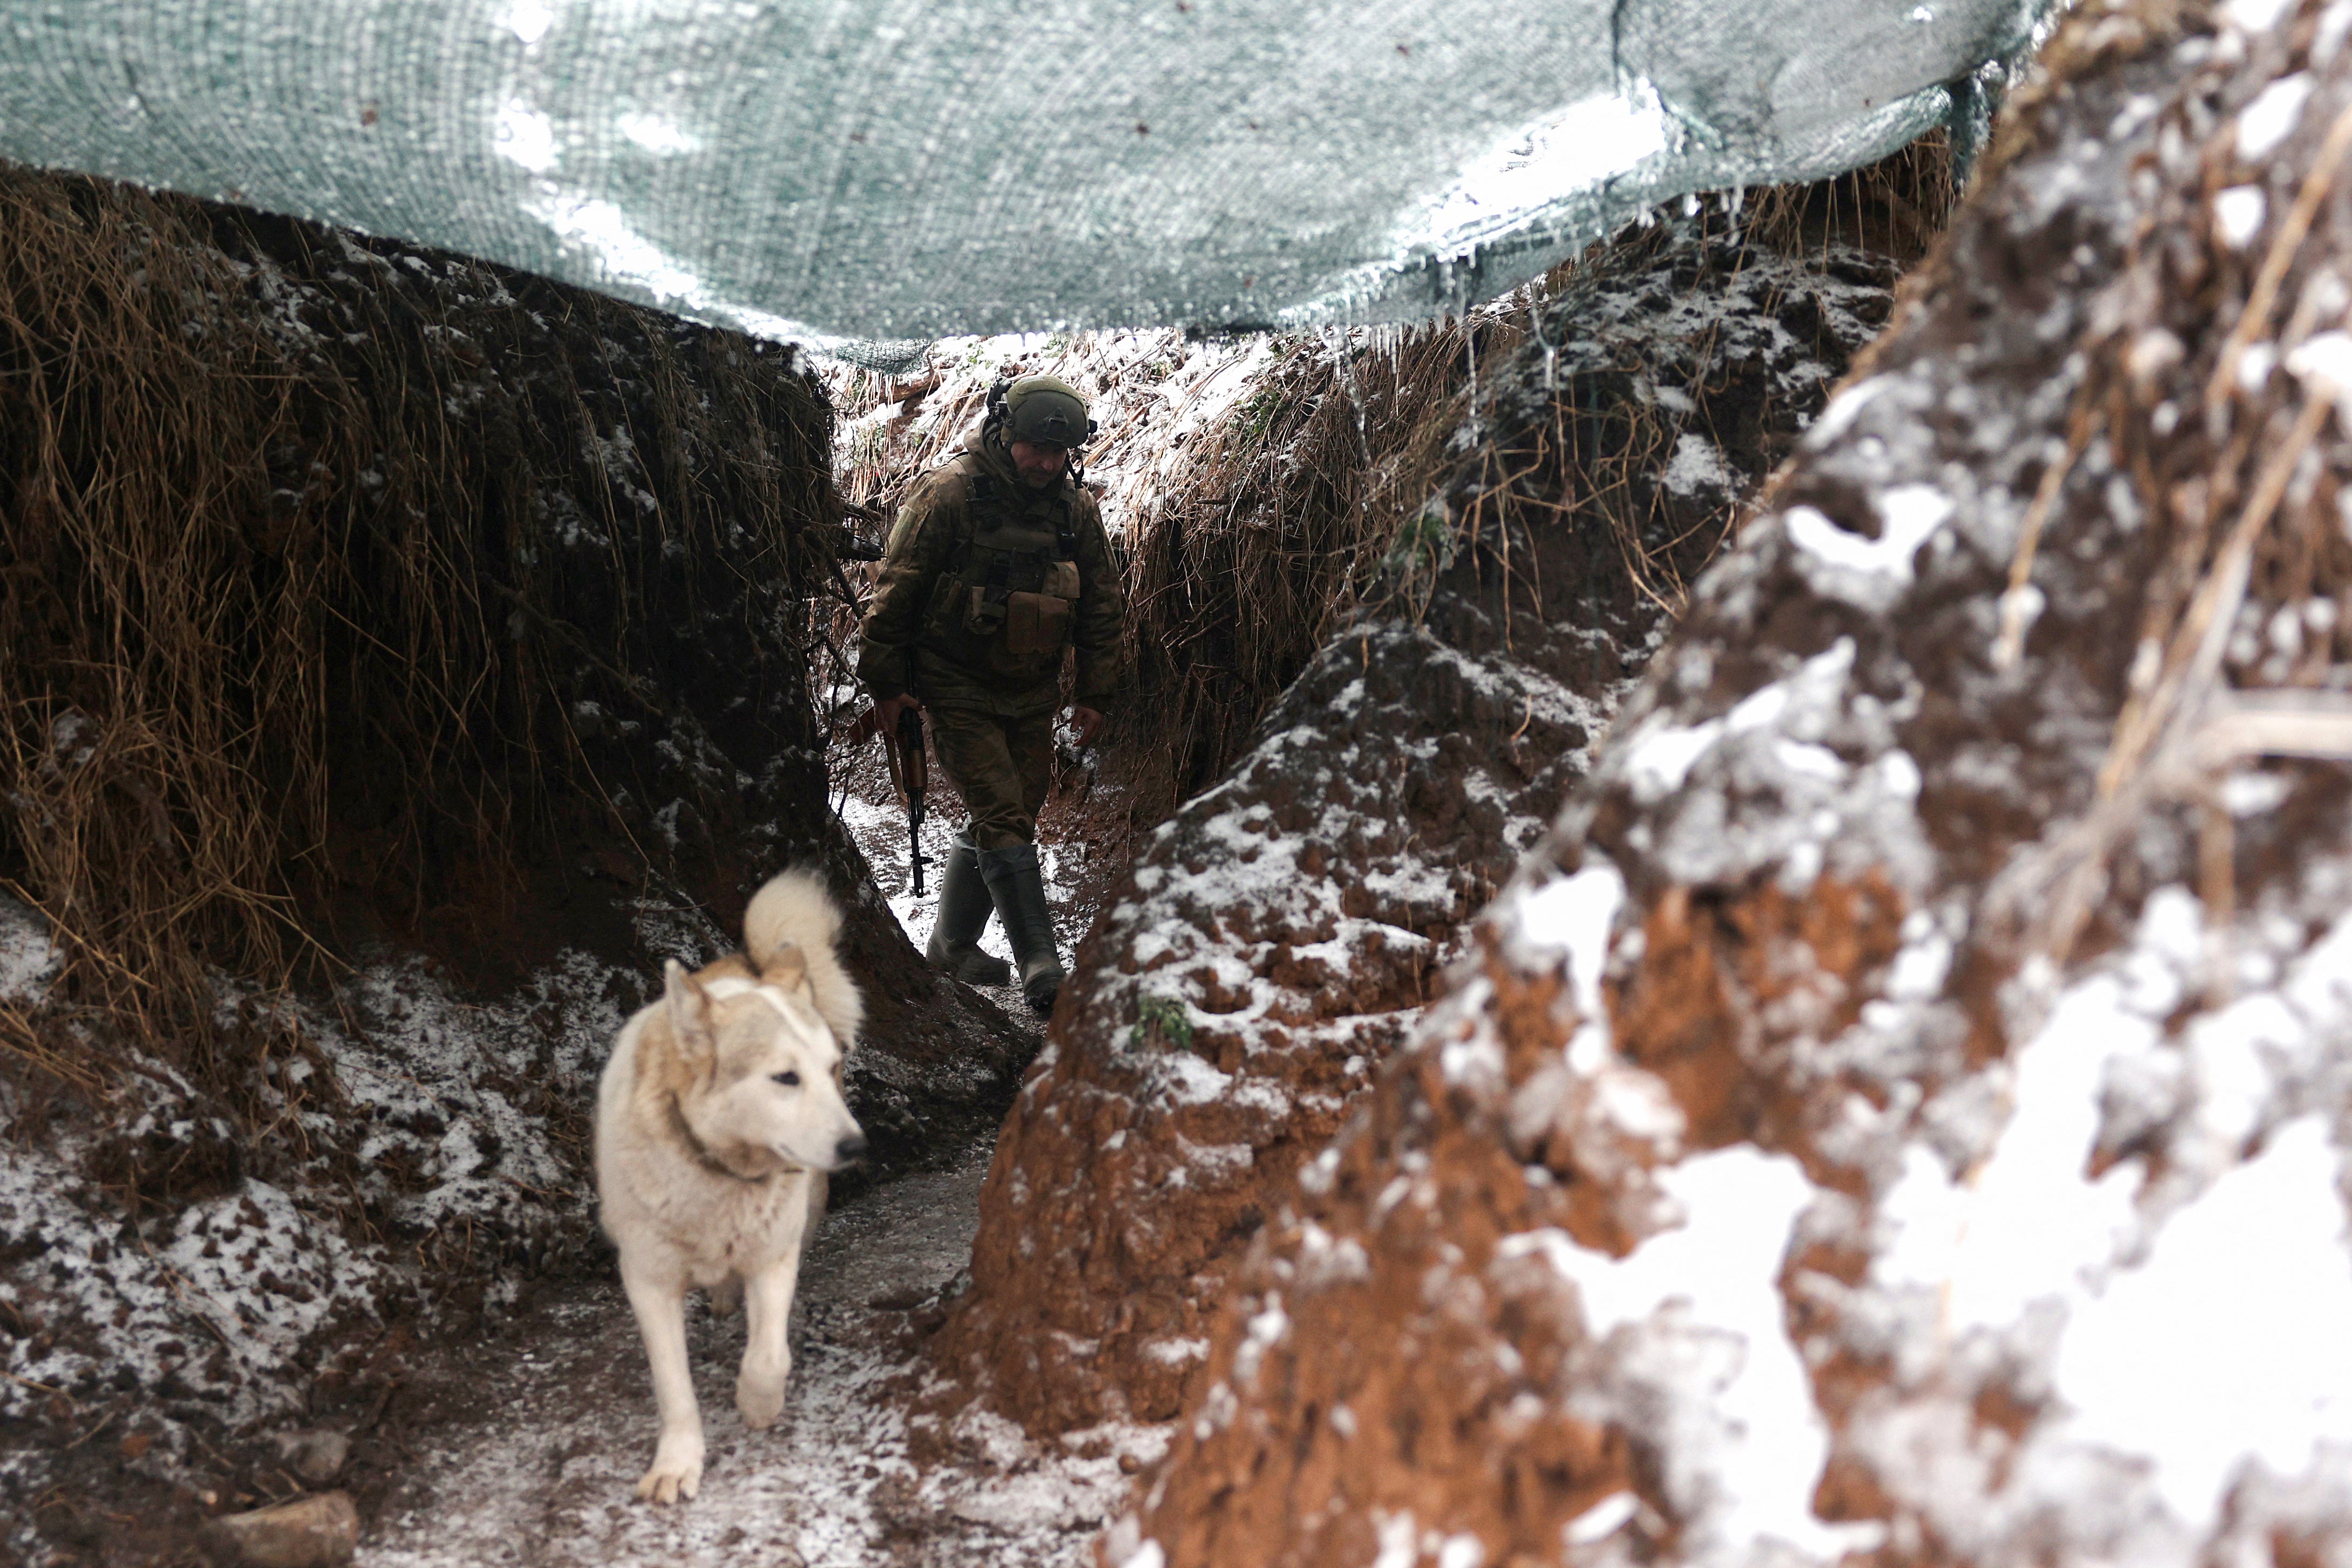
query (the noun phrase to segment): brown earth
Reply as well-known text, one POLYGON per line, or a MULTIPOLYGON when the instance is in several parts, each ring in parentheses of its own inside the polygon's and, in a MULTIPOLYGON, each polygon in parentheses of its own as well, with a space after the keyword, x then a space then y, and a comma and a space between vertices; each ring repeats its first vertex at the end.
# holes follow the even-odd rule
MULTIPOLYGON (((2315 1113, 2343 1146, 2352 1077, 2337 987, 2352 828, 2340 768, 2255 755, 2339 745, 2241 739, 2243 712, 2341 715, 2352 553, 2337 518, 2352 455, 2335 386, 2236 352, 2275 338, 2279 360, 2343 317, 2352 221, 2336 172, 2352 57, 2322 49, 2316 5, 2252 37, 2189 5, 2079 6, 2003 128, 1988 179, 1731 554, 1711 570, 1555 831, 1475 930, 1475 956, 1230 1275, 1171 1454, 1103 1549, 1111 1565, 1727 1562, 1780 1554, 1893 1563, 2336 1561, 2352 1542, 2352 1482, 2342 1449, 2315 1450, 2305 1471, 2239 1473, 2209 1519, 2179 1512, 2129 1443, 2075 1439, 2053 1368, 2063 1305, 1967 1333, 1942 1328, 1950 1298, 1899 1275, 1885 1203, 1898 1185, 1978 1179, 2046 1088, 2023 1048, 2150 1030, 2150 1057, 2115 1063, 2078 1112, 2097 1134, 2048 1180, 2047 1203, 2123 1165, 2144 1184, 2116 1268, 2292 1120, 2315 1113), (1769 1303, 1741 1351, 1694 1305, 1611 1320, 1581 1284, 1677 1226, 1738 1225, 1733 1192, 1676 1210, 1661 1187, 1705 1166, 1796 1190, 1787 1239, 1747 1276, 1769 1303), (2232 1002, 2280 1008, 2276 1046, 2241 1113, 2188 1050, 2232 1002), (1823 1423, 1818 1480, 1789 1485, 1775 1542, 1741 1512, 1740 1445, 1801 1443, 1823 1423), (2227 124, 2272 81, 2307 66, 2316 89, 2264 162, 2239 162, 2227 124), (1725 1391, 1773 1348, 1777 1318, 1802 1391, 1784 1424, 1756 1430, 1725 1391), (2242 248, 2216 233, 2215 193, 2249 183, 2268 195, 2267 217, 2242 248), (2011 572, 2041 595, 2017 658, 1997 653, 2011 572), (2213 936, 2167 948, 2162 928, 2187 910, 2213 936)), ((1051 1117, 1079 1019, 1065 1018, 1057 1058, 1014 1119, 1066 1139, 1051 1117)))
POLYGON ((822 862, 848 906, 847 944, 871 978, 874 1048, 856 1075, 889 1159, 917 1158, 941 1114, 967 1136, 996 1115, 1025 1051, 998 1009, 929 971, 905 939, 827 803, 826 733, 809 686, 810 657, 839 584, 829 405, 795 351, 464 257, 98 181, 0 166, 11 239, 0 257, 0 365, 23 392, 0 409, 0 683, 16 700, 0 730, 0 877, 48 923, 66 956, 47 1019, 0 1008, 0 1063, 102 1094, 121 1071, 108 1040, 152 1034, 230 1124, 241 1125, 262 1059, 294 1047, 268 1036, 266 1007, 225 1029, 215 992, 222 972, 261 988, 331 988, 354 955, 394 943, 487 994, 506 992, 569 947, 656 973, 667 942, 728 942, 752 889, 785 863, 822 862), (100 1034, 72 1045, 64 1014, 100 1034))
POLYGON ((1737 242, 1717 219, 1637 237, 1576 275, 1515 359, 1489 367, 1468 444, 1390 556, 1383 609, 1360 616, 1328 644, 1269 713, 1236 768, 1146 840, 1130 875, 1111 893, 999 1146, 984 1197, 971 1291, 940 1338, 942 1364, 1034 1432, 1175 1415, 1205 1354, 1210 1313, 1250 1239, 1284 1199, 1295 1171, 1338 1130, 1433 997, 1462 931, 1582 776, 1588 747, 1657 639, 1673 597, 1717 546, 1739 496, 1783 453, 1890 305, 1891 261, 1836 245, 1795 260, 1737 242))
POLYGON ((0 1124, 11 1187, 0 1208, 0 1553, 106 1535, 106 1511, 36 1508, 56 1479, 120 1438, 168 1534, 207 1490, 226 1497, 255 1473, 251 1423, 289 1405, 356 1422, 383 1391, 374 1352, 402 1335, 464 1333, 542 1288, 605 1268, 587 1182, 588 1106, 614 1027, 654 991, 664 957, 706 958, 734 943, 750 892, 786 863, 821 863, 845 906, 845 956, 866 987, 869 1032, 847 1075, 876 1158, 843 1187, 954 1158, 1001 1116, 1035 1041, 992 1002, 931 971, 910 946, 833 810, 808 660, 837 583, 828 404, 793 351, 467 259, 93 181, 0 168, 0 925, 53 954, 0 993, 0 1124), (206 1238, 201 1265, 162 1256, 194 1228, 206 1238), (223 1305, 199 1266, 253 1292, 223 1305))

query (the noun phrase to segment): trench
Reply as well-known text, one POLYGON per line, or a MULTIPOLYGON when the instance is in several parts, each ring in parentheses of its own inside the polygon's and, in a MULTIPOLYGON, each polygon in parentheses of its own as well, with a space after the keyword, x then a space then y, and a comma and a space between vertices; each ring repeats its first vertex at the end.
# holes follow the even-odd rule
MULTIPOLYGON (((1501 311, 1410 338, 1185 345, 1173 333, 1081 342, 1084 372, 1147 410, 1107 436, 1099 472, 1128 548, 1142 693, 1090 755, 1064 749, 1038 836, 1067 978, 1060 1034, 1067 1135, 1028 1127, 1025 1176, 1097 1184, 1068 1213, 1100 1234, 1027 1232, 982 1194, 1013 1093, 1045 1034, 1014 989, 955 987, 921 963, 938 890, 914 894, 909 852, 936 878, 962 812, 941 787, 913 849, 877 744, 839 744, 855 695, 838 651, 856 597, 815 517, 791 518, 793 615, 747 612, 757 658, 792 665, 770 698, 795 719, 782 761, 760 760, 773 737, 721 700, 732 644, 699 630, 659 669, 682 719, 666 736, 614 716, 643 693, 606 662, 565 663, 542 697, 584 732, 583 769, 635 786, 595 800, 618 824, 525 845, 551 907, 602 912, 593 961, 533 972, 535 998, 464 988, 398 948, 414 929, 384 917, 395 956, 350 988, 382 1016, 304 1025, 353 1098, 310 1131, 399 1175, 423 1301, 349 1297, 359 1331, 319 1314, 310 1364, 284 1352, 276 1407, 225 1418, 132 1385, 58 1392, 54 1430, 104 1435, 61 1465, 31 1459, 52 1537, 130 1561, 186 1557, 205 1518, 293 1495, 268 1440, 298 1424, 349 1431, 362 1563, 1082 1563, 1168 1450, 1190 1363, 1228 1271, 1298 1162, 1328 1141, 1411 1029, 1482 907, 1573 786, 1664 623, 1623 577, 1622 554, 1680 583, 1712 552, 1740 491, 1776 459, 1875 319, 1893 265, 1750 256, 1708 220, 1628 243, 1582 278, 1611 308, 1563 293, 1512 308, 1554 317, 1531 340, 1501 311), (656 1426, 645 1354, 592 1216, 584 1121, 604 1051, 665 956, 715 956, 759 875, 815 844, 851 916, 843 945, 870 1008, 849 1088, 881 1155, 842 1183, 802 1274, 785 1414, 770 1432, 747 1433, 731 1409, 743 1326, 689 1304, 690 1354, 709 1447, 700 1496, 675 1508, 633 1500, 656 1426), (1197 1032, 1166 1053, 1191 1073, 1258 1077, 1207 1125, 1094 1071, 1198 983, 1197 1032), (1721 428, 1670 421, 1624 361, 1703 389, 1721 428), (1578 309, 1631 324, 1555 380, 1551 345, 1578 309), (1098 1161, 1092 1109, 1128 1093, 1141 1109, 1119 1161, 1098 1161), (1073 1270, 1155 1231, 1181 1244, 1080 1280, 1073 1270), (122 1497, 160 1500, 131 1550, 105 1546, 122 1497), (1665 323, 1700 280, 1718 324, 1698 333, 1665 323), (1591 498, 1602 530, 1557 528, 1558 496, 1591 498), (1132 959, 1145 947, 1184 956, 1144 993, 1132 959), (1327 943, 1304 901, 1374 943, 1327 943), (1691 441, 1717 457, 1683 474, 1691 441)), ((914 386, 835 383, 833 479, 862 530, 971 422, 989 377, 966 358, 961 376, 914 386)), ((236 1193, 166 1192, 153 1240, 199 1239, 236 1193)), ((330 1214, 318 1176, 288 1154, 258 1174, 330 1214)), ((191 1295, 236 1284, 234 1221, 216 1267, 174 1279, 191 1295)), ((205 1323, 225 1343, 271 1306, 243 1295, 205 1323)), ((1064 368, 1024 342, 995 370, 1064 368)), ((625 434, 631 406, 607 401, 596 416, 625 434)), ((110 1243, 85 1225, 93 1270, 110 1243)))
POLYGON ((885 1561, 939 1565, 982 1562, 1074 1563, 1123 1492, 1127 1478, 1111 1450, 1089 1458, 1024 1452, 1003 1432, 995 1459, 920 1468, 910 1451, 909 1412, 922 1386, 917 1327, 922 1310, 950 1286, 968 1259, 990 1145, 969 1145, 947 1166, 869 1186, 829 1213, 806 1257, 792 1333, 794 1360, 783 1416, 767 1433, 748 1432, 731 1409, 733 1369, 742 1348, 741 1317, 716 1318, 697 1295, 688 1309, 692 1362, 709 1448, 699 1496, 674 1508, 636 1504, 630 1492, 651 1451, 654 1420, 650 1384, 634 1321, 614 1279, 571 1283, 505 1325, 494 1339, 418 1361, 398 1427, 382 1440, 398 1467, 357 1561, 373 1568, 455 1568, 474 1563, 750 1563, 843 1568, 885 1561))
MULTIPOLYGON (((790 1328, 793 1359, 783 1415, 766 1433, 745 1429, 731 1403, 745 1336, 741 1315, 714 1315, 700 1291, 688 1297, 689 1354, 708 1444, 702 1487, 693 1501, 663 1508, 633 1498, 657 1427, 639 1332, 609 1260, 545 1289, 479 1341, 416 1347, 380 1428, 362 1445, 372 1522, 355 1559, 362 1568, 462 1568, 468 1564, 764 1563, 778 1568, 853 1568, 881 1562, 927 1568, 1008 1562, 1076 1567, 1129 1494, 1133 1474, 1165 1450, 1165 1433, 1144 1426, 1108 1428, 1041 1442, 984 1411, 939 1412, 925 1339, 965 1286, 994 1138, 984 1133, 932 1153, 926 1168, 851 1179, 810 1242, 790 1328)), ((913 894, 905 821, 875 751, 839 758, 844 821, 874 868, 875 883, 917 947, 927 938, 937 896, 913 894)), ((1078 876, 1096 868, 1076 845, 1043 846, 1065 956, 1076 943, 1078 876)), ((960 804, 942 789, 923 829, 926 861, 935 868, 960 825, 960 804)), ((1036 1047, 1045 1029, 1008 988, 983 988, 1036 1047)), ((1004 956, 1001 928, 992 920, 982 945, 1004 956)))

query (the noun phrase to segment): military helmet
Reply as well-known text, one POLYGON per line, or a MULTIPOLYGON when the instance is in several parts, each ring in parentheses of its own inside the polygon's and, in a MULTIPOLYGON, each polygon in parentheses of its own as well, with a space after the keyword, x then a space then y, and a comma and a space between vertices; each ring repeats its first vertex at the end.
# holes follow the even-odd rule
POLYGON ((1005 391, 1003 403, 1006 434, 1010 439, 1027 442, 1034 445, 1073 448, 1082 445, 1092 430, 1087 402, 1069 383, 1057 377, 1041 374, 1025 376, 1013 382, 1005 391))

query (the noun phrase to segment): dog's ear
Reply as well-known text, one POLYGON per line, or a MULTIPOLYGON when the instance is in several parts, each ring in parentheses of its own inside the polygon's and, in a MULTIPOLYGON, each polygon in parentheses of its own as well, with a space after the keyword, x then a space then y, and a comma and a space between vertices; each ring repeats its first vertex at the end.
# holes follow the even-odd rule
POLYGON ((681 1059, 697 1071, 704 1071, 715 1062, 716 1050, 710 998, 699 982, 674 957, 665 962, 665 1007, 681 1059))
POLYGON ((769 956, 761 977, 763 982, 787 991, 797 989, 812 990, 806 955, 797 943, 785 942, 780 945, 769 956))

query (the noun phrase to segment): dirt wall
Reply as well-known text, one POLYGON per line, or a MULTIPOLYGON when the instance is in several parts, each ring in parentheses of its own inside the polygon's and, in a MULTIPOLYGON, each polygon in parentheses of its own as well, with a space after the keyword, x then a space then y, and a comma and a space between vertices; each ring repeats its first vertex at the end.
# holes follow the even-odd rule
POLYGON ((1034 1432, 1176 1415, 1208 1352, 1211 1314, 1253 1234, 1286 1200, 1295 1172, 1340 1127, 1438 993, 1465 929, 1582 777, 1589 748, 1663 631, 1668 607, 1720 539, 1738 501, 1789 444, 1889 306, 1892 263, 1841 246, 1793 260, 1696 221, 1633 238, 1573 277, 1508 356, 1495 351, 1432 496, 1387 557, 1379 604, 1330 640, 1266 717, 1238 767, 1152 833, 1088 942, 1037 1066, 1006 1124, 985 1191, 971 1291, 940 1338, 943 1364, 1034 1432))
POLYGON ((258 1427, 300 1416, 361 1430, 384 1416, 419 1323, 465 1331, 565 1272, 604 1268, 588 1184, 587 1109, 614 1029, 653 992, 665 956, 698 962, 732 945, 751 890, 790 862, 821 863, 847 908, 846 955, 870 1001, 849 1088, 885 1168, 950 1159, 1001 1115, 1033 1037, 921 963, 831 810, 809 655, 836 577, 827 403, 792 351, 462 258, 89 181, 0 168, 0 1482, 12 1524, 70 1544, 105 1539, 122 1497, 233 1500, 275 1485, 258 1427))
POLYGON ((2352 1539, 2352 1473, 2328 1405, 2352 1385, 2331 1321, 2352 1299, 2344 1215, 2352 1008, 2344 988, 2352 828, 2338 731, 2352 563, 2336 500, 2352 465, 2342 405, 2347 215, 2337 175, 2352 60, 2315 5, 2281 15, 2130 4, 2076 8, 2004 129, 1991 175, 1727 558, 1709 573, 1552 835, 1477 926, 1473 958, 1234 1272, 1169 1458, 1103 1548, 1109 1564, 1872 1563, 2335 1561, 2352 1539))

